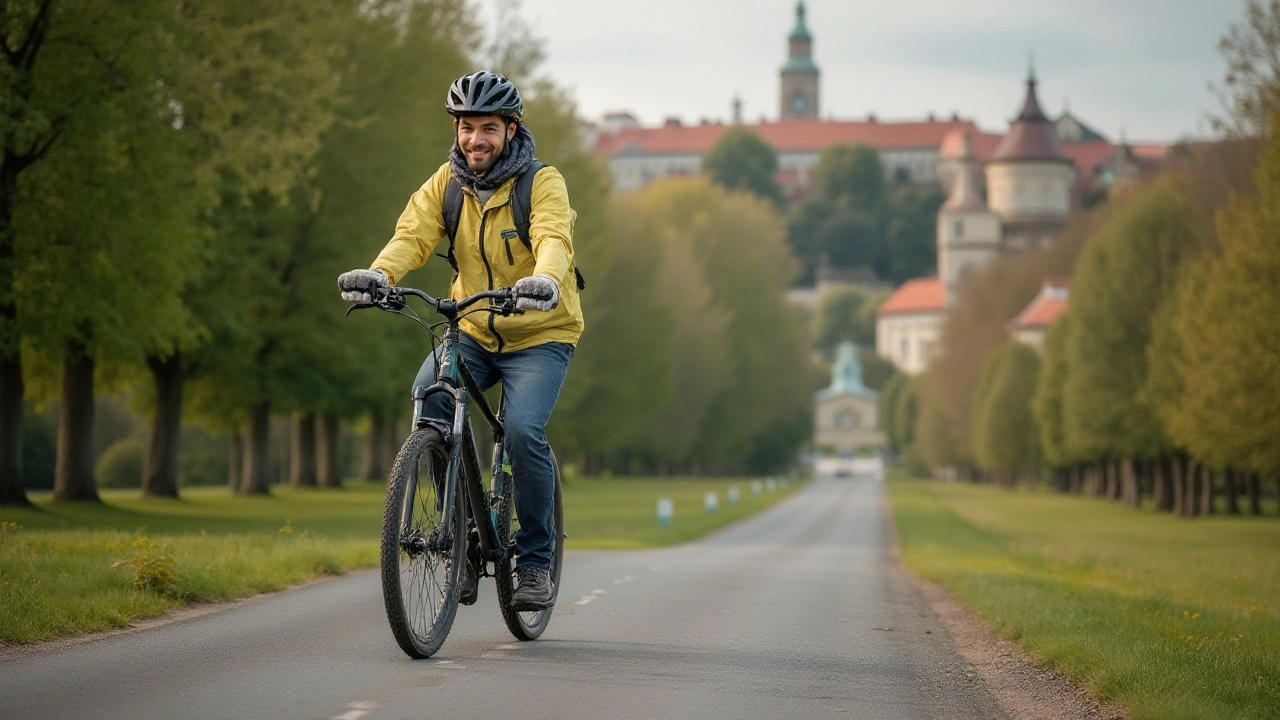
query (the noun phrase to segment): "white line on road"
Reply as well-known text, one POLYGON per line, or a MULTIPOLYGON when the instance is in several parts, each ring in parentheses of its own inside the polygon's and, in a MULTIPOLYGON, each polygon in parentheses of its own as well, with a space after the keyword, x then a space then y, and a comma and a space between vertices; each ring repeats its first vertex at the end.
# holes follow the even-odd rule
POLYGON ((349 711, 335 717, 331 720, 358 720, 377 707, 377 703, 372 701, 356 701, 348 704, 349 711))
POLYGON ((585 605, 598 598, 594 595, 586 595, 582 596, 580 600, 573 603, 576 605, 585 605))

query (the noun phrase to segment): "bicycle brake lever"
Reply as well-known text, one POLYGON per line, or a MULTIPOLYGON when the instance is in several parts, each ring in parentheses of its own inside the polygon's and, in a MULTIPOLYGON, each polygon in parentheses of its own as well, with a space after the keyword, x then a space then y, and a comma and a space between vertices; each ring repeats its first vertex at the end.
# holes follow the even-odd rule
POLYGON ((343 317, 349 316, 353 311, 373 308, 375 305, 371 303, 356 303, 348 307, 343 317))

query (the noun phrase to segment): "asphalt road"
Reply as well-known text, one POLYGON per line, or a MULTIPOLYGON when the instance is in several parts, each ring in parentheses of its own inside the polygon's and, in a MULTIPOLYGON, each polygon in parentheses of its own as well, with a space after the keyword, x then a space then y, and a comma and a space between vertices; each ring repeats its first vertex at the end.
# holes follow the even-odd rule
POLYGON ((425 661, 410 661, 397 647, 386 624, 376 573, 363 572, 248 602, 231 610, 0 662, 0 717, 8 719, 291 718, 352 720, 394 718, 586 719, 591 718, 872 718, 880 720, 927 718, 1005 718, 995 701, 960 659, 945 632, 888 555, 881 483, 869 480, 820 479, 771 511, 694 544, 659 551, 569 553, 558 604, 548 632, 538 642, 516 642, 501 623, 491 580, 482 582, 480 603, 463 608, 440 654, 425 661))

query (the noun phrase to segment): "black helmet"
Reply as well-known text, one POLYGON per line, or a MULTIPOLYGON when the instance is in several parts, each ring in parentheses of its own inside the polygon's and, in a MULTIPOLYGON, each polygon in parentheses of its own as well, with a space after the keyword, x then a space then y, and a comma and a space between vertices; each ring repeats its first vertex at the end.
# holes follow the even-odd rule
POLYGON ((522 102, 518 91, 515 86, 502 75, 485 71, 478 71, 461 77, 452 83, 447 94, 446 107, 450 114, 456 116, 465 114, 488 115, 497 115, 515 118, 520 118, 523 114, 522 102))

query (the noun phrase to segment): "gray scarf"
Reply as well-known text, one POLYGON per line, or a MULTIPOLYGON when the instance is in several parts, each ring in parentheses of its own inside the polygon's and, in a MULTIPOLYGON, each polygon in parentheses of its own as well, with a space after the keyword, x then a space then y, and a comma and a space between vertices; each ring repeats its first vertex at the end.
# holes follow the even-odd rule
POLYGON ((454 178, 463 186, 478 190, 494 190, 507 180, 520 174, 530 166, 534 158, 535 142, 531 133, 522 122, 517 127, 517 132, 509 142, 503 154, 489 171, 483 175, 478 175, 470 170, 456 139, 450 153, 451 170, 454 178))

